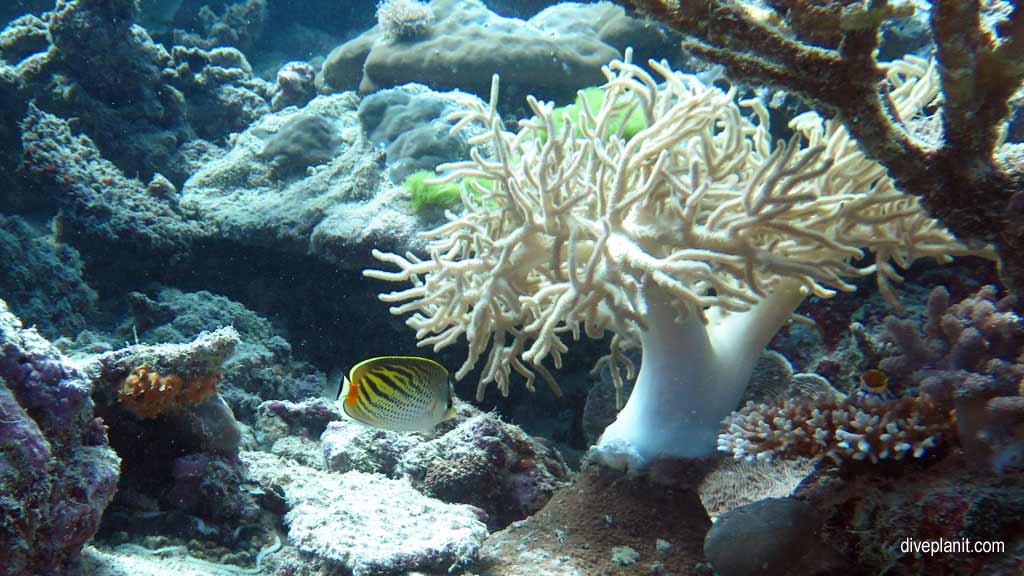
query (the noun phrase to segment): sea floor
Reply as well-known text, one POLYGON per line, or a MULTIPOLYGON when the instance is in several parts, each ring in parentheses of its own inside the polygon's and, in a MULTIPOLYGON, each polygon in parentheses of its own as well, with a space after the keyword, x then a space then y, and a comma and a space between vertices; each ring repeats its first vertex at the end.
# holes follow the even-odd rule
POLYGON ((83 551, 83 576, 223 576, 226 572, 199 568, 191 565, 183 559, 170 556, 151 556, 142 554, 105 549, 101 549, 90 545, 85 547, 83 551))

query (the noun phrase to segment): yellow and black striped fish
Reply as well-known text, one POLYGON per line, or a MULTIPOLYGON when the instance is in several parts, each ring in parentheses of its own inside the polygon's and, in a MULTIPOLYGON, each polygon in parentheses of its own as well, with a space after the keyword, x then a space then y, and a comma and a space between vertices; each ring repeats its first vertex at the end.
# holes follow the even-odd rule
POLYGON ((384 356, 365 360, 354 366, 344 381, 338 396, 344 411, 349 417, 373 427, 397 431, 425 431, 454 416, 453 393, 447 370, 440 364, 427 358, 407 356, 384 356))

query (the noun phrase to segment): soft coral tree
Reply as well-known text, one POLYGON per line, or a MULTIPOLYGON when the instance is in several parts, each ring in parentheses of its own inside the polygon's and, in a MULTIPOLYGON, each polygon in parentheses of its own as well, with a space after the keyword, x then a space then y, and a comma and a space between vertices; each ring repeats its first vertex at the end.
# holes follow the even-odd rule
MULTIPOLYGON (((714 453, 720 421, 737 406, 758 355, 808 293, 828 298, 837 290, 854 290, 848 279, 876 273, 881 291, 891 296, 897 269, 920 257, 946 258, 968 250, 922 211, 917 200, 898 191, 882 167, 866 158, 842 127, 809 112, 791 122, 795 137, 772 144, 767 111, 759 100, 746 100, 651 61, 658 78, 630 62, 630 54, 606 67, 605 96, 596 110, 585 103, 579 119, 556 125, 551 105, 528 99, 536 116, 507 132, 497 112, 497 77, 489 105, 458 114, 456 129, 478 121, 488 129, 472 143, 489 145, 492 156, 475 147, 469 161, 440 166, 444 179, 468 178, 477 193, 462 195, 468 209, 429 233, 429 257, 373 253, 399 270, 364 272, 375 279, 412 282, 410 288, 380 296, 415 329, 421 345, 443 348, 466 336, 469 356, 455 376, 462 378, 486 355, 478 397, 492 381, 506 394, 513 370, 532 388, 537 374, 557 389, 554 377, 541 362, 549 358, 557 369, 567 348, 565 336, 599 337, 611 330, 609 361, 617 384, 632 368, 621 351, 642 345, 642 364, 632 396, 598 443, 597 451, 608 463, 642 468, 658 457, 699 457, 714 453), (643 115, 645 128, 627 138, 613 120, 636 111, 643 115)), ((923 62, 905 62, 890 76, 893 100, 909 115, 919 115, 935 96, 934 71, 923 62)))

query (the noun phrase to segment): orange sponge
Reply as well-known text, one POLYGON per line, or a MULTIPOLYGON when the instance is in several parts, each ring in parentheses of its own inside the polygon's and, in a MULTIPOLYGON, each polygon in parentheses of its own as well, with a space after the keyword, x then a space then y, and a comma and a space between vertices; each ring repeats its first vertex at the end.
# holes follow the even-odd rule
POLYGON ((118 391, 118 400, 122 406, 140 418, 155 418, 165 413, 201 403, 214 393, 220 377, 220 373, 212 373, 192 375, 187 379, 175 374, 162 376, 147 365, 143 364, 134 369, 124 380, 118 391))

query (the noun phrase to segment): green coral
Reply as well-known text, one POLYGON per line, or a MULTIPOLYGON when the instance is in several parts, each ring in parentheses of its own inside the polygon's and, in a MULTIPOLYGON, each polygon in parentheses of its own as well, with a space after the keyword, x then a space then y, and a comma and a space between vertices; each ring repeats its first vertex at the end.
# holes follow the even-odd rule
POLYGON ((410 193, 412 208, 418 213, 423 213, 430 210, 449 208, 458 205, 461 201, 462 186, 458 182, 431 183, 430 180, 437 177, 433 171, 422 170, 410 174, 403 182, 404 188, 410 193))
POLYGON ((430 182, 438 177, 433 171, 422 170, 410 174, 403 182, 403 186, 410 194, 410 200, 413 210, 420 215, 435 210, 441 210, 461 205, 462 195, 464 191, 475 198, 479 198, 479 191, 469 184, 471 180, 484 188, 491 189, 493 185, 492 181, 475 178, 458 180, 440 183, 430 182))
MULTIPOLYGON (((589 87, 578 91, 575 103, 556 108, 552 112, 552 118, 554 122, 556 131, 561 129, 566 121, 571 122, 576 128, 576 136, 582 136, 579 127, 581 123, 580 118, 584 103, 594 114, 603 104, 607 93, 602 87, 589 87)), ((627 140, 648 126, 642 110, 634 106, 629 108, 622 107, 610 118, 607 126, 609 134, 619 134, 627 140)), ((546 139, 546 131, 540 130, 541 138, 546 139)))

